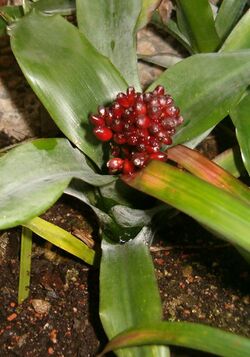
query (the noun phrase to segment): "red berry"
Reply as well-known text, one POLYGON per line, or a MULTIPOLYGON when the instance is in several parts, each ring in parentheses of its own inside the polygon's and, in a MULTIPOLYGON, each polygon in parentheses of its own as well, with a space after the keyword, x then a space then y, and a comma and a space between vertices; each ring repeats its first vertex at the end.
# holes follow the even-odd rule
POLYGON ((101 127, 105 125, 105 121, 104 121, 103 117, 98 116, 93 114, 91 114, 90 117, 90 121, 94 126, 101 127))
POLYGON ((153 159, 161 161, 166 161, 167 159, 167 154, 163 152, 158 151, 160 152, 151 153, 149 157, 151 159, 153 159))
POLYGON ((111 109, 112 115, 113 113, 114 118, 120 118, 124 111, 124 108, 120 106, 121 105, 115 102, 112 106, 111 109))
POLYGON ((149 127, 151 123, 150 119, 147 115, 143 114, 142 114, 137 117, 136 116, 135 122, 136 126, 140 128, 144 128, 145 129, 149 127))
POLYGON ((101 141, 108 141, 112 138, 113 134, 111 130, 107 127, 103 126, 104 127, 97 127, 94 129, 94 133, 97 138, 101 141))
POLYGON ((105 116, 106 112, 106 110, 104 106, 99 106, 98 109, 99 114, 103 117, 105 116))
POLYGON ((114 119, 112 123, 111 129, 115 132, 121 132, 123 129, 124 125, 121 119, 114 119))
POLYGON ((159 85, 154 89, 153 94, 158 95, 164 95, 165 91, 164 87, 161 85, 159 85))
POLYGON ((125 138, 124 134, 120 133, 116 133, 115 135, 114 133, 113 139, 116 144, 122 145, 126 143, 127 141, 126 136, 125 138))
POLYGON ((135 112, 137 115, 142 114, 146 114, 147 110, 147 108, 146 104, 145 104, 141 101, 137 101, 135 105, 135 112))
POLYGON ((119 93, 117 96, 116 100, 118 104, 125 108, 128 108, 130 105, 129 101, 127 97, 124 93, 119 93))
POLYGON ((124 159, 123 170, 123 174, 131 174, 133 173, 135 169, 134 165, 130 160, 126 159, 124 159))
POLYGON ((114 174, 122 170, 123 166, 123 164, 124 160, 120 158, 113 158, 111 159, 107 162, 107 166, 109 171, 109 173, 114 174))
POLYGON ((141 168, 145 166, 149 158, 149 155, 146 153, 135 153, 132 157, 132 162, 136 167, 141 168))

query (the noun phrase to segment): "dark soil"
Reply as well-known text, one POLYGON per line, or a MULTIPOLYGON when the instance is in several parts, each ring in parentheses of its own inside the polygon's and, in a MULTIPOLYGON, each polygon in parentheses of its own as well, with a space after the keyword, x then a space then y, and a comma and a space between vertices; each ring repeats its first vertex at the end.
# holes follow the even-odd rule
MULTIPOLYGON (((62 356, 69 357, 78 357, 95 356, 97 352, 106 342, 105 334, 102 330, 98 315, 98 270, 88 266, 58 250, 45 246, 43 240, 35 237, 33 249, 30 297, 21 305, 17 306, 17 290, 18 286, 20 230, 14 229, 2 233, 2 255, 0 272, 0 356, 5 357, 19 356, 26 357, 62 356)), ((173 321, 194 321, 214 326, 250 337, 250 327, 249 318, 250 314, 249 275, 247 266, 236 250, 224 242, 213 238, 195 222, 180 213, 169 223, 152 248, 152 253, 163 305, 164 318, 173 321)), ((87 207, 68 197, 64 197, 44 215, 46 219, 68 230, 96 235, 92 227, 96 227, 95 218, 87 207)), ((206 356, 202 353, 182 349, 173 349, 173 356, 206 356)))

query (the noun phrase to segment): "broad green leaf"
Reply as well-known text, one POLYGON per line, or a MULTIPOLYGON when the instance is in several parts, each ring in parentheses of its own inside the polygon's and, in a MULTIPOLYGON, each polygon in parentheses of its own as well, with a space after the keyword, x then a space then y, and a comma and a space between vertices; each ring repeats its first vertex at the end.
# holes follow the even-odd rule
POLYGON ((221 51, 235 51, 241 49, 250 49, 250 10, 248 10, 244 16, 241 19, 232 31, 224 43, 221 49, 221 51))
POLYGON ((230 194, 202 180, 163 162, 151 161, 148 166, 139 172, 133 177, 123 177, 124 181, 131 186, 167 203, 189 215, 200 222, 223 236, 226 240, 243 248, 247 251, 250 251, 250 223, 249 219, 250 209, 249 205, 230 194))
POLYGON ((65 230, 57 226, 38 217, 33 218, 33 219, 23 223, 23 225, 41 237, 45 239, 58 247, 75 256, 79 258, 92 266, 94 262, 95 251, 87 246, 87 245, 77 238, 65 230))
MULTIPOLYGON (((135 346, 140 346, 154 344, 165 344, 186 347, 202 351, 211 353, 214 355, 225 357, 250 357, 250 339, 218 329, 200 324, 185 322, 161 322, 159 323, 151 323, 142 327, 132 328, 120 334, 112 340, 109 343, 99 357, 110 351, 120 348, 135 346)), ((127 348, 123 351, 126 352, 127 348)))
POLYGON ((177 0, 178 9, 180 12, 181 17, 184 27, 187 32, 192 48, 197 52, 211 52, 215 51, 219 44, 219 38, 215 28, 215 23, 214 23, 212 10, 208 0, 177 0))
POLYGON ((40 0, 32 3, 32 7, 46 14, 52 14, 69 15, 75 12, 76 8, 75 0, 40 0))
POLYGON ((250 83, 250 51, 246 50, 235 52, 208 54, 201 54, 195 55, 184 60, 167 70, 150 86, 148 90, 153 90, 158 83, 164 85, 175 100, 176 104, 180 107, 182 115, 184 119, 184 123, 177 133, 174 138, 174 144, 183 143, 192 139, 200 135, 205 131, 214 126, 228 114, 231 108, 235 106, 246 88, 250 83))
POLYGON ((0 158, 0 229, 2 229, 17 225, 42 213, 54 203, 61 195, 73 177, 77 177, 82 178, 92 172, 90 169, 84 172, 84 156, 74 149, 66 139, 39 139, 16 147, 0 158))
POLYGON ((194 175, 210 183, 215 186, 228 192, 250 205, 250 189, 244 184, 229 173, 201 154, 197 151, 193 150, 181 145, 176 145, 168 150, 168 158, 176 163, 194 175))
POLYGON ((221 39, 224 40, 234 26, 241 14, 247 1, 248 0, 223 0, 223 1, 219 9, 215 22, 216 29, 221 39))
POLYGON ((88 119, 90 112, 97 112, 97 105, 104 105, 112 101, 118 92, 124 90, 128 86, 107 58, 98 53, 79 30, 59 15, 51 16, 45 16, 33 10, 32 13, 26 16, 12 26, 10 30, 11 46, 15 56, 23 72, 31 86, 50 114, 57 125, 67 137, 99 166, 101 165, 103 160, 101 144, 95 140, 88 119))
POLYGON ((118 0, 77 0, 77 17, 78 25, 80 30, 96 48, 99 52, 108 57, 123 75, 129 85, 134 86, 140 91, 140 86, 137 67, 135 28, 141 9, 141 0, 126 1, 118 0))
MULTIPOLYGON (((100 275, 100 316, 105 332, 110 339, 126 329, 135 325, 140 325, 152 322, 160 322, 162 315, 160 298, 154 273, 154 269, 148 248, 146 244, 151 234, 149 228, 143 228, 139 235, 133 240, 122 245, 109 243, 104 237, 102 241, 102 255, 100 275)), ((118 356, 131 357, 139 356, 143 357, 150 356, 168 356, 169 350, 165 347, 154 347, 135 348, 124 351, 119 351, 118 356)))
POLYGON ((236 134, 240 147, 241 151, 242 159, 247 170, 250 175, 250 93, 248 93, 241 101, 238 105, 231 110, 230 115, 233 122, 236 128, 236 134))
POLYGON ((31 265, 32 243, 32 231, 25 227, 22 227, 21 243, 20 260, 19 282, 18 291, 18 304, 22 303, 29 295, 30 280, 31 270, 31 265))

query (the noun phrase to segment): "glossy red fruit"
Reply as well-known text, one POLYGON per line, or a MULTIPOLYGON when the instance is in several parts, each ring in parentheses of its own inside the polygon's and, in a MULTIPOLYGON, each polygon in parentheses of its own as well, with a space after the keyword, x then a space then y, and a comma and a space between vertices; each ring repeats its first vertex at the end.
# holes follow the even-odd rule
POLYGON ((103 126, 104 127, 97 127, 94 129, 94 133, 95 135, 99 140, 104 142, 107 141, 111 140, 111 139, 113 135, 112 131, 107 127, 103 126))
POLYGON ((121 145, 125 144, 127 141, 127 139, 124 134, 120 133, 116 133, 115 135, 114 133, 113 139, 116 144, 121 145))
POLYGON ((150 154, 149 158, 152 159, 158 160, 161 161, 166 161, 167 159, 167 154, 163 152, 159 152, 161 151, 150 154))
POLYGON ((159 85, 154 89, 153 94, 160 96, 158 95, 164 95, 165 93, 165 88, 161 85, 159 85))
POLYGON ((104 118, 93 114, 91 114, 90 117, 90 122, 95 126, 100 127, 105 126, 105 122, 104 118))
POLYGON ((114 174, 121 171, 123 169, 123 165, 124 161, 122 158, 113 158, 111 159, 107 162, 107 166, 109 171, 109 173, 114 174))
POLYGON ((131 160, 135 167, 136 166, 138 168, 142 168, 146 166, 146 162, 147 163, 149 159, 149 155, 146 153, 136 153, 132 156, 132 160, 131 160))
POLYGON ((118 104, 125 108, 129 108, 130 107, 130 103, 127 97, 128 96, 123 93, 119 93, 117 96, 116 100, 118 104))
POLYGON ((128 159, 124 159, 123 170, 122 169, 124 175, 128 174, 132 174, 135 170, 135 167, 133 163, 128 159))
POLYGON ((151 122, 149 117, 147 115, 143 114, 139 115, 138 115, 135 120, 135 123, 138 128, 146 129, 150 126, 151 122))

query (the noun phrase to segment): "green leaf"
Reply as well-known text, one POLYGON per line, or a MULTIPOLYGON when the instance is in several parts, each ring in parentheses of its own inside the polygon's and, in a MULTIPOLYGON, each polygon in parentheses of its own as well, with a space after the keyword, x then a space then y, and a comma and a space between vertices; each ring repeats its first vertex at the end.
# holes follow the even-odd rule
POLYGON ((136 26, 136 31, 140 30, 141 28, 145 27, 150 20, 152 16, 154 11, 158 6, 160 4, 161 0, 142 0, 141 10, 136 26))
POLYGON ((223 168, 229 172, 236 177, 244 176, 246 173, 244 165, 242 161, 241 155, 239 150, 238 147, 234 147, 233 149, 229 149, 223 152, 214 158, 213 161, 221 167, 223 168))
POLYGON ((160 29, 168 32, 175 38, 191 53, 193 52, 190 44, 188 39, 185 36, 180 30, 178 27, 177 23, 174 20, 170 19, 169 19, 167 23, 164 23, 159 14, 160 13, 155 12, 152 17, 151 22, 153 24, 160 29))
POLYGON ((108 57, 123 75, 129 85, 134 86, 140 91, 140 86, 137 67, 135 28, 141 9, 141 0, 126 1, 118 0, 90 0, 77 0, 77 19, 79 28, 81 31, 96 48, 99 52, 108 57))
POLYGON ((28 228, 33 232, 60 248, 73 255, 79 258, 92 266, 94 262, 95 251, 89 247, 80 240, 65 230, 57 226, 38 217, 36 217, 31 220, 23 223, 24 226, 28 228))
POLYGON ((248 187, 244 184, 212 161, 207 158, 201 154, 197 151, 193 150, 181 145, 178 145, 173 147, 168 150, 168 158, 176 163, 194 175, 208 182, 217 187, 227 191, 244 202, 250 204, 250 191, 248 187))
POLYGON ((224 43, 221 49, 221 51, 235 51, 241 49, 249 49, 250 47, 250 10, 248 10, 244 16, 241 19, 232 31, 224 43))
POLYGON ((192 47, 195 52, 211 52, 215 51, 219 44, 219 38, 217 33, 215 27, 212 10, 208 0, 177 0, 178 8, 180 11, 181 18, 188 35, 192 47))
POLYGON ((27 228, 23 227, 22 228, 21 242, 20 263, 19 281, 18 292, 18 304, 22 303, 29 295, 30 280, 31 270, 31 264, 32 242, 32 231, 27 228))
POLYGON ((250 175, 250 114, 249 116, 250 110, 250 93, 248 93, 237 106, 232 109, 230 113, 231 118, 236 128, 236 134, 240 147, 242 159, 247 170, 250 175))
POLYGON ((106 104, 113 100, 117 93, 125 89, 127 85, 107 58, 98 53, 81 33, 74 26, 58 15, 52 16, 45 16, 34 11, 11 26, 10 30, 11 46, 17 60, 25 76, 33 89, 63 133, 79 148, 97 164, 101 165, 103 161, 101 144, 95 139, 88 118, 90 112, 97 112, 97 106, 106 104))
POLYGON ((223 0, 223 1, 219 9, 215 22, 216 29, 221 39, 224 40, 229 33, 233 28, 234 26, 241 14, 247 1, 248 0, 223 0))
POLYGON ((157 84, 161 84, 165 86, 174 99, 181 110, 181 113, 184 118, 184 124, 175 135, 174 140, 175 144, 189 141, 215 125, 227 115, 232 107, 236 105, 242 94, 250 82, 250 51, 242 50, 243 51, 211 54, 202 54, 191 56, 165 71, 147 90, 153 90, 157 84))
POLYGON ((152 55, 148 55, 138 54, 138 59, 140 59, 146 62, 147 62, 166 68, 168 68, 174 65, 184 59, 179 56, 169 53, 158 53, 160 54, 152 55))
POLYGON ((70 15, 75 12, 76 8, 75 0, 40 0, 32 3, 32 7, 39 11, 44 12, 42 13, 53 15, 51 14, 69 15, 70 15))
POLYGON ((148 166, 139 172, 133 177, 123 177, 123 180, 132 187, 142 191, 182 211, 223 236, 227 240, 233 244, 238 245, 248 251, 250 251, 250 223, 249 219, 250 209, 250 205, 245 203, 226 192, 202 180, 165 163, 157 161, 151 161, 148 166))
POLYGON ((64 190, 68 185, 72 177, 83 177, 83 163, 84 165, 83 156, 79 152, 72 148, 69 142, 65 139, 40 139, 18 146, 0 158, 0 229, 18 225, 25 221, 42 213, 48 208, 60 197, 64 190))
MULTIPOLYGON (((250 340, 244 337, 220 330, 220 329, 194 323, 184 322, 160 322, 156 324, 152 323, 143 327, 132 328, 126 331, 111 340, 99 357, 110 351, 120 348, 154 344, 170 344, 170 345, 186 347, 218 355, 224 357, 250 357, 250 340)), ((126 352, 127 348, 123 351, 126 352)))
MULTIPOLYGON (((122 245, 118 244, 114 245, 109 243, 104 237, 102 241, 102 255, 100 277, 100 317, 105 331, 109 338, 112 338, 124 330, 135 325, 139 325, 154 322, 159 322, 162 316, 160 296, 158 291, 151 257, 148 248, 145 244, 151 235, 149 228, 144 228, 135 239, 122 245)), ((124 351, 119 351, 118 356, 168 356, 169 350, 165 347, 154 347, 135 348, 124 351)))
POLYGON ((22 17, 23 15, 23 11, 22 6, 3 6, 1 7, 0 8, 0 36, 5 35, 6 33, 6 28, 8 24, 22 17))

